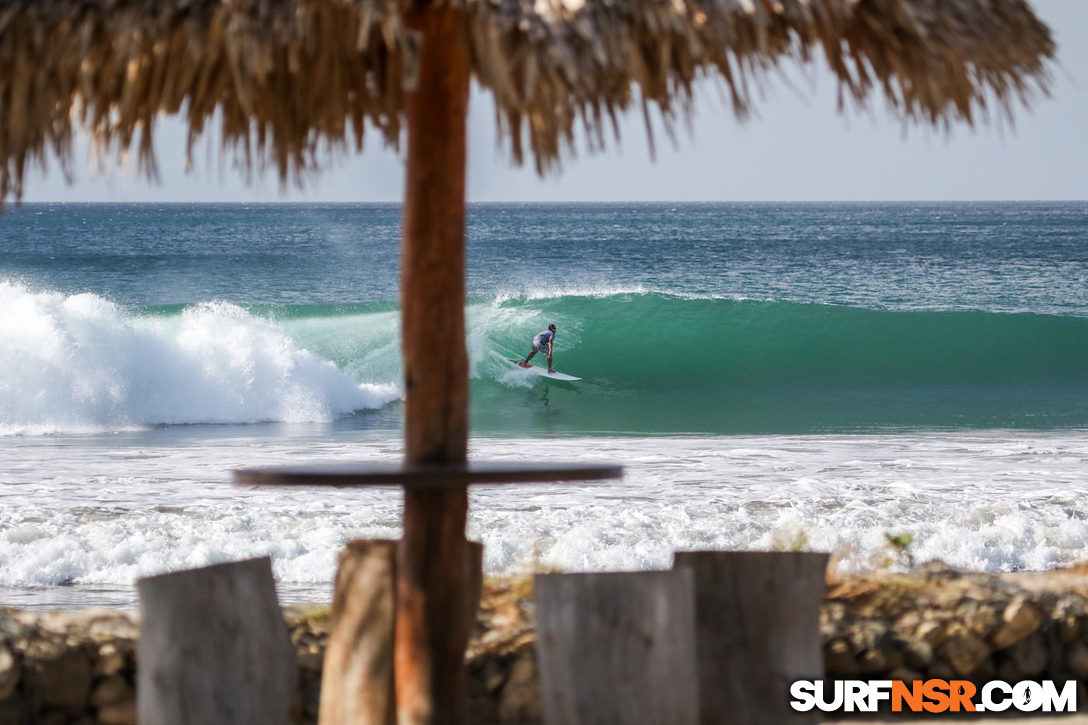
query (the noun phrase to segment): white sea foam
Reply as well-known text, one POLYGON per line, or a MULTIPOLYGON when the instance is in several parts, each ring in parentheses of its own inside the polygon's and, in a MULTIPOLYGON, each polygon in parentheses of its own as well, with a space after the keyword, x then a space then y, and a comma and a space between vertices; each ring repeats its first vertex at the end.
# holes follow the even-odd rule
MULTIPOLYGON (((472 492, 469 533, 485 543, 486 568, 491 574, 554 567, 567 570, 630 570, 668 567, 675 549, 808 549, 834 552, 838 566, 851 570, 907 564, 887 543, 887 534, 911 533, 914 561, 938 559, 957 566, 996 571, 1047 568, 1088 558, 1088 493, 1081 486, 1088 461, 1088 433, 1080 432, 993 432, 856 436, 474 439, 473 457, 506 460, 607 460, 626 464, 627 477, 621 482, 479 488, 472 492)), ((292 598, 326 598, 338 551, 351 537, 398 537, 401 497, 393 490, 248 489, 231 486, 228 472, 235 467, 307 460, 397 460, 401 443, 389 433, 326 433, 303 425, 295 432, 263 436, 258 430, 163 429, 104 437, 0 439, 0 588, 69 585, 126 589, 137 576, 265 554, 272 555, 276 577, 292 598)))
POLYGON ((639 284, 633 285, 621 285, 601 284, 581 286, 573 286, 557 284, 536 284, 531 287, 523 289, 497 292, 491 300, 492 305, 500 305, 511 301, 556 299, 567 297, 603 298, 628 294, 633 295, 649 294, 655 291, 639 284))
POLYGON ((489 302, 497 306, 510 302, 525 301, 535 301, 568 298, 603 298, 623 296, 659 295, 671 298, 690 300, 720 300, 778 302, 782 299, 770 297, 755 297, 738 293, 694 292, 639 284, 629 285, 601 284, 589 285, 535 284, 524 289, 499 291, 489 302))
POLYGON ((97 295, 31 291, 24 286, 0 281, 0 371, 0 435, 126 430, 155 424, 323 421, 360 409, 374 408, 398 397, 397 387, 390 384, 359 385, 333 365, 301 347, 281 328, 228 303, 214 302, 192 306, 176 317, 138 317, 97 295))

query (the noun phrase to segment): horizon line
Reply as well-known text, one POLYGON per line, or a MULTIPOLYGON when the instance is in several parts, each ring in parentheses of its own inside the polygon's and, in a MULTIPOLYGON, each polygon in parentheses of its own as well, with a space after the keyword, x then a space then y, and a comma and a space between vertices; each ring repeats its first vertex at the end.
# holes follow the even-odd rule
MULTIPOLYGON (((465 201, 466 205, 505 204, 534 205, 567 205, 698 204, 951 204, 974 203, 984 204, 1013 203, 1027 204, 1036 203, 1088 203, 1088 198, 1082 199, 977 199, 963 198, 959 199, 806 199, 784 200, 763 199, 757 200, 712 200, 708 199, 690 200, 488 200, 465 201)), ((16 210, 21 206, 48 204, 114 205, 119 204, 144 205, 168 205, 197 204, 266 206, 281 205, 384 205, 388 206, 403 205, 403 201, 380 200, 376 201, 360 200, 356 201, 334 200, 217 200, 207 199, 185 200, 138 200, 134 201, 118 200, 42 200, 4 201, 1 206, 16 210)))

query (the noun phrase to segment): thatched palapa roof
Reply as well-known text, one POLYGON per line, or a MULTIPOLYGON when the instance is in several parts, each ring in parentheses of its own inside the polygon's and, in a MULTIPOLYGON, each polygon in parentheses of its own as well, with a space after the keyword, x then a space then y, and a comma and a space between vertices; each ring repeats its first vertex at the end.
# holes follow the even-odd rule
MULTIPOLYGON (((529 150, 539 170, 548 169, 572 140, 576 123, 584 123, 593 144, 603 143, 622 111, 634 105, 658 109, 667 125, 690 109, 693 82, 703 74, 724 79, 736 114, 744 115, 767 72, 785 59, 807 60, 822 54, 840 81, 846 99, 884 98, 906 118, 937 124, 1007 109, 1046 85, 1046 64, 1055 49, 1049 32, 1023 0, 449 0, 461 6, 476 80, 494 95, 500 129, 519 163, 529 150)), ((153 171, 151 132, 160 113, 187 117, 191 144, 217 112, 222 114, 224 144, 234 148, 246 169, 272 163, 284 178, 311 167, 320 143, 362 146, 367 127, 395 145, 400 137, 404 88, 410 87, 419 41, 403 24, 411 3, 406 0, 14 0, 0 3, 0 200, 20 195, 28 163, 43 162, 50 148, 66 163, 76 127, 85 127, 95 142, 118 154, 137 149, 145 168, 153 171)))

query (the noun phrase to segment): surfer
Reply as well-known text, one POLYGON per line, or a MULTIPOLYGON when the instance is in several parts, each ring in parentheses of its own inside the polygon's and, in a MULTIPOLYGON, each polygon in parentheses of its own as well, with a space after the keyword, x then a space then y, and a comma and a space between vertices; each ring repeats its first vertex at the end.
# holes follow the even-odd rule
POLYGON ((548 369, 548 373, 553 373, 555 372, 552 366, 552 358, 553 344, 556 334, 556 324, 550 324, 547 330, 536 334, 531 342, 532 348, 529 354, 521 364, 524 366, 539 352, 545 353, 547 357, 548 369))

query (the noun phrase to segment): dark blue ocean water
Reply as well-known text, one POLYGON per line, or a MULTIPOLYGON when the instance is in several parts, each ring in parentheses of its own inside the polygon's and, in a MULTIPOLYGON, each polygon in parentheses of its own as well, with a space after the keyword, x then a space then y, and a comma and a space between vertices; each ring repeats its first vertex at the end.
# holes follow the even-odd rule
MULTIPOLYGON (((1070 314, 1088 313, 1088 203, 992 203, 920 204, 470 204, 468 223, 468 292, 474 298, 567 290, 638 288, 685 295, 718 296, 898 309, 965 309, 1070 314)), ((397 205, 27 204, 0 217, 0 276, 63 292, 88 291, 128 306, 186 304, 214 300, 248 303, 306 304, 396 301, 400 211, 397 205)))
MULTIPOLYGON (((889 204, 488 204, 471 206, 468 221, 468 345, 472 362, 474 427, 483 433, 754 433, 969 428, 1063 428, 1088 426, 1088 204, 1084 203, 889 204), (531 335, 553 322, 559 325, 555 367, 586 379, 566 386, 513 376, 505 357, 525 354, 531 335)), ((29 204, 0 218, 0 282, 10 328, 0 343, 0 427, 10 431, 103 430, 146 424, 336 419, 396 427, 400 371, 397 308, 400 209, 394 205, 135 205, 29 204), (28 401, 28 390, 61 387, 28 401)))

